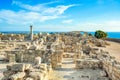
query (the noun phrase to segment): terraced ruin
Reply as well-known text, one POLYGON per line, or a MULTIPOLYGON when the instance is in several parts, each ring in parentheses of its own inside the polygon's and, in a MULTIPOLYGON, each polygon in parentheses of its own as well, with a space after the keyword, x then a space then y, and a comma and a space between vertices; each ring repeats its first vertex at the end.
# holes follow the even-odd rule
MULTIPOLYGON (((110 46, 108 45, 110 44, 103 40, 97 39, 94 37, 87 34, 89 33, 84 32, 84 34, 80 32, 69 32, 65 33, 56 33, 52 34, 44 33, 39 34, 38 38, 31 38, 32 40, 27 40, 26 41, 24 37, 22 41, 18 39, 18 40, 14 38, 10 38, 13 40, 5 40, 1 38, 0 45, 2 45, 0 50, 1 60, 2 65, 6 65, 6 69, 4 70, 3 71, 3 75, 2 80, 120 80, 120 63, 115 60, 114 57, 110 56, 109 53, 99 48, 99 47, 103 47, 110 46)), ((33 33, 32 35, 31 33, 32 37, 34 37, 33 33)))

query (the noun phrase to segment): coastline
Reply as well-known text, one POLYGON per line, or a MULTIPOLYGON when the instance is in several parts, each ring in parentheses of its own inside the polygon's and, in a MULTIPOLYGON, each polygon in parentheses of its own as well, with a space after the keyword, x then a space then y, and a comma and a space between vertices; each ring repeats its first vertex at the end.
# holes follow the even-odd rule
MULTIPOLYGON (((107 32, 108 36, 107 40, 106 38, 105 40, 110 41, 112 41, 120 43, 120 32, 107 32)), ((31 32, 27 31, 0 31, 0 33, 5 34, 29 34, 31 32)), ((46 33, 54 34, 55 33, 65 33, 70 31, 33 31, 33 34, 46 33)), ((84 31, 87 32, 90 34, 94 35, 94 32, 84 31)), ((70 32, 72 32, 71 30, 70 32)))

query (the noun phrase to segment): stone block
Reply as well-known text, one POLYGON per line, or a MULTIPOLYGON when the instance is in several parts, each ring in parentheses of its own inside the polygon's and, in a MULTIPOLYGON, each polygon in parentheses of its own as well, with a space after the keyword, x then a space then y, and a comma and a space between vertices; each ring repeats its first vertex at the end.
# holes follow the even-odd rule
POLYGON ((30 72, 29 75, 29 77, 33 78, 33 80, 43 80, 44 77, 43 74, 42 74, 39 72, 30 72))
POLYGON ((25 73, 23 72, 18 72, 18 73, 11 75, 10 78, 12 80, 23 80, 23 78, 25 75, 25 73))
POLYGON ((12 66, 13 65, 8 65, 6 66, 7 70, 11 70, 12 66))
POLYGON ((9 62, 15 62, 15 54, 8 54, 8 58, 9 62))
POLYGON ((105 77, 99 77, 95 80, 109 80, 109 78, 105 77))
POLYGON ((76 62, 76 68, 79 69, 84 69, 82 68, 86 69, 84 68, 91 68, 89 69, 93 68, 92 69, 100 68, 100 64, 99 66, 100 62, 99 60, 88 59, 84 60, 86 59, 77 59, 76 62))
POLYGON ((34 62, 36 66, 37 65, 41 64, 41 57, 36 57, 34 62))
POLYGON ((28 77, 24 80, 35 80, 33 78, 29 77, 28 77))
POLYGON ((43 63, 39 65, 41 67, 39 68, 45 71, 47 71, 47 64, 43 63))
POLYGON ((6 77, 6 78, 10 76, 16 72, 12 71, 7 71, 9 70, 3 72, 4 77, 6 77))
POLYGON ((11 69, 13 71, 18 71, 22 72, 25 71, 25 64, 14 64, 11 69))

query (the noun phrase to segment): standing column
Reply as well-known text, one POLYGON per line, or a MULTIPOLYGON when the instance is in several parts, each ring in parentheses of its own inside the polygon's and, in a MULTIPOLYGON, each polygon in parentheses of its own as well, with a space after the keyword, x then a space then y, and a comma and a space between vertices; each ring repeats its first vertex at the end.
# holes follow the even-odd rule
POLYGON ((33 28, 31 24, 30 29, 30 38, 32 42, 33 39, 33 28))

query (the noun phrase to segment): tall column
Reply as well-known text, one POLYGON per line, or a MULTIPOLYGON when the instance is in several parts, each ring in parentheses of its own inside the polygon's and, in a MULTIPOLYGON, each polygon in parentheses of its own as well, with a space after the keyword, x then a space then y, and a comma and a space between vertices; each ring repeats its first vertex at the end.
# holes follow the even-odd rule
POLYGON ((31 24, 30 26, 30 36, 31 42, 33 39, 33 28, 31 24))

